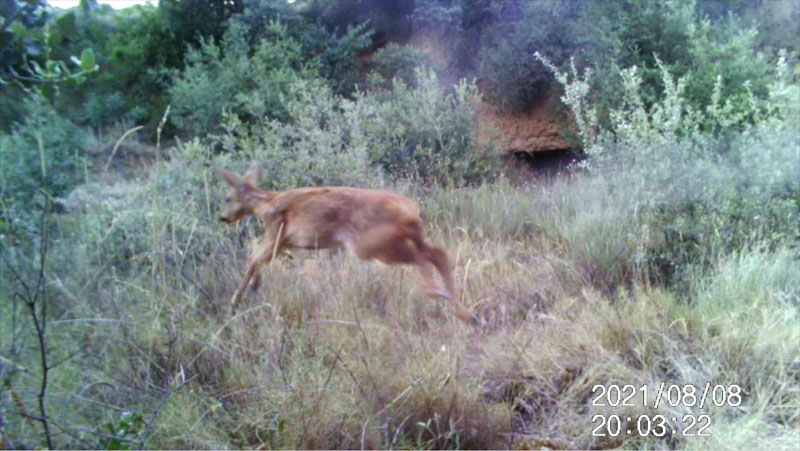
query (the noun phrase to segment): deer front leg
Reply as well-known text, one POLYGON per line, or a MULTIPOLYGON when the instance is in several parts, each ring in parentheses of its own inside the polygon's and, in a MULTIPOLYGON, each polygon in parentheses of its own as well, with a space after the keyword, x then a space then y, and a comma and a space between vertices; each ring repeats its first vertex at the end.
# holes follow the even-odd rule
POLYGON ((235 291, 231 298, 230 302, 232 307, 236 308, 242 297, 245 291, 250 280, 256 272, 260 270, 260 266, 258 262, 259 261, 251 260, 247 270, 243 279, 238 287, 235 291))
POLYGON ((282 236, 283 226, 282 222, 276 233, 272 233, 272 230, 267 231, 258 247, 254 251, 244 277, 235 291, 230 301, 231 305, 235 308, 238 304, 243 296, 251 279, 253 280, 253 291, 257 290, 261 281, 261 267, 270 263, 273 259, 278 257, 286 248, 285 238, 282 236))

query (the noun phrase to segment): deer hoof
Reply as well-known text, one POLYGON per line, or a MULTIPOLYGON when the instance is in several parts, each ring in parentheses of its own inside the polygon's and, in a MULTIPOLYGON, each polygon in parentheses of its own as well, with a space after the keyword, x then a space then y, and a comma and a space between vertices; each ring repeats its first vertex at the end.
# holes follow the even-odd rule
POLYGON ((473 313, 470 313, 470 322, 471 326, 476 328, 484 326, 484 322, 480 319, 473 313))
POLYGON ((448 300, 452 299, 452 295, 450 293, 440 290, 435 289, 427 290, 427 294, 431 297, 440 297, 446 300, 448 300))
POLYGON ((230 303, 234 309, 237 305, 241 297, 241 292, 237 289, 231 298, 230 303))
POLYGON ((259 276, 260 277, 255 277, 251 285, 250 290, 251 288, 251 293, 255 293, 259 290, 261 282, 261 277, 259 276))

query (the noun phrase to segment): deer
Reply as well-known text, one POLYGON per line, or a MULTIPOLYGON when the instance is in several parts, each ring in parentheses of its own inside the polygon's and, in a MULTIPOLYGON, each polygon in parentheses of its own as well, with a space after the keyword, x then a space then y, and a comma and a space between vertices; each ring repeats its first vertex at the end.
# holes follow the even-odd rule
POLYGON ((455 316, 467 324, 478 325, 478 318, 456 298, 451 264, 446 251, 441 247, 428 243, 424 236, 424 224, 418 205, 413 201, 393 191, 329 186, 296 188, 282 191, 268 191, 257 188, 262 173, 258 164, 253 164, 242 177, 224 168, 215 168, 229 187, 225 200, 225 209, 220 218, 224 223, 231 224, 251 216, 259 217, 263 230, 261 238, 253 248, 245 274, 229 302, 235 310, 252 281, 251 290, 256 292, 261 284, 262 267, 269 264, 287 250, 317 250, 346 248, 363 261, 377 260, 389 265, 414 265, 418 270, 425 296, 447 300, 455 309, 455 316), (436 288, 433 278, 433 267, 437 270, 444 283, 444 290, 436 288))

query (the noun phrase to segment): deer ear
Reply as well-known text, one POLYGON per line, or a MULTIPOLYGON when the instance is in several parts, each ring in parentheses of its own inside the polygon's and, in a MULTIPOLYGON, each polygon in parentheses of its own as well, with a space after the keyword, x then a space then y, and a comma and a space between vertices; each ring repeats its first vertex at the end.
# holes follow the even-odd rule
POLYGON ((248 183, 254 187, 257 187, 259 181, 262 175, 262 171, 258 163, 253 163, 244 176, 244 182, 248 183))
POLYGON ((222 168, 215 168, 218 173, 223 177, 227 184, 233 187, 238 188, 244 185, 244 180, 240 177, 232 172, 226 169, 222 168))

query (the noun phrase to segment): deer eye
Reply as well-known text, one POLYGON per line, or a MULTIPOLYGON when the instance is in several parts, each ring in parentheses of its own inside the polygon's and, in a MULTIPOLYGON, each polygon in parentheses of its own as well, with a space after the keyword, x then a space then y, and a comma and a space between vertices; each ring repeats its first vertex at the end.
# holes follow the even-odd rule
POLYGON ((232 201, 231 197, 226 197, 225 200, 226 203, 231 203, 232 201))

